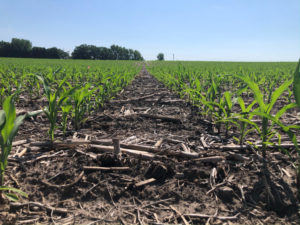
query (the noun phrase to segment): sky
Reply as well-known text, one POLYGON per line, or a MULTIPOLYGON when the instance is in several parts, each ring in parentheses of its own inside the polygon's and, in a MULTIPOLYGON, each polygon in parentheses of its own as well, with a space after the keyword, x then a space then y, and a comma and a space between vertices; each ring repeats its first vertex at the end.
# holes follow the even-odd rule
POLYGON ((0 40, 9 41, 15 37, 30 40, 34 46, 47 47, 57 47, 72 52, 75 47, 81 44, 89 44, 108 47, 115 44, 128 48, 139 50, 146 60, 155 60, 158 53, 163 52, 166 60, 173 60, 173 53, 176 60, 229 61, 297 61, 300 56, 300 0, 0 0, 0 40))

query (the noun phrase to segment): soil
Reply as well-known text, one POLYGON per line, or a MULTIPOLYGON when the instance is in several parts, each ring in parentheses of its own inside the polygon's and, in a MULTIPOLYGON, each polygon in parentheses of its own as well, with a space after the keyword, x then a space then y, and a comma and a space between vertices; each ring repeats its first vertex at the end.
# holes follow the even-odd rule
MULTIPOLYGON (((70 129, 64 137, 60 131, 55 132, 57 140, 98 140, 118 138, 122 144, 139 145, 151 147, 158 146, 158 151, 151 159, 136 155, 130 155, 123 152, 117 155, 112 152, 103 152, 89 144, 66 145, 65 147, 46 146, 33 148, 29 143, 47 140, 48 121, 43 114, 26 120, 15 140, 27 140, 25 144, 13 147, 5 179, 5 185, 18 188, 28 193, 28 198, 23 198, 17 203, 3 203, 0 207, 0 220, 4 224, 32 224, 36 223, 71 224, 101 224, 105 223, 122 224, 273 224, 299 224, 296 176, 297 155, 293 147, 289 148, 290 157, 275 149, 267 153, 272 193, 277 193, 276 201, 269 201, 261 171, 262 163, 259 152, 253 149, 243 149, 233 148, 229 150, 221 147, 233 143, 233 138, 225 137, 213 132, 208 121, 202 119, 193 107, 173 93, 144 69, 136 79, 97 113, 90 116, 82 128, 76 132, 70 129), (85 166, 110 167, 129 167, 122 170, 86 170, 85 166), (25 147, 28 151, 21 157, 17 156, 25 147), (218 160, 200 160, 208 157, 214 157, 218 160), (144 184, 140 181, 150 181, 144 184)), ((24 96, 18 104, 18 108, 30 111, 39 109, 46 102, 43 98, 30 103, 24 96)))

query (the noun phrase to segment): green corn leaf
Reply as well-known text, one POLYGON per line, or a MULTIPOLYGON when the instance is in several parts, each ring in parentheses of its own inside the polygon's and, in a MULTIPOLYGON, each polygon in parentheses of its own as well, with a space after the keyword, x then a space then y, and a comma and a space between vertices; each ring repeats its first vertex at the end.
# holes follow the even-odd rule
POLYGON ((294 77, 293 90, 296 101, 297 104, 300 109, 300 58, 294 75, 294 77))
POLYGON ((249 130, 245 131, 244 136, 245 136, 249 133, 255 130, 255 128, 250 128, 252 129, 247 129, 249 130))
POLYGON ((9 200, 15 202, 19 200, 18 196, 16 194, 10 193, 4 193, 4 194, 7 198, 9 200))
POLYGON ((14 96, 8 96, 4 102, 3 106, 3 110, 4 110, 6 115, 6 119, 5 124, 2 130, 1 129, 1 134, 4 142, 7 142, 9 135, 13 129, 14 126, 14 122, 16 117, 16 112, 15 107, 12 101, 13 101, 12 98, 14 96))
POLYGON ((296 129, 300 130, 300 126, 298 125, 290 125, 286 126, 290 129, 293 129, 298 130, 296 129))
POLYGON ((252 108, 256 103, 256 100, 252 100, 254 101, 250 104, 248 106, 246 109, 246 112, 250 112, 252 108))
POLYGON ((218 122, 229 122, 237 126, 239 126, 239 123, 235 121, 237 120, 234 118, 222 118, 222 119, 215 121, 218 122))
POLYGON ((280 133, 277 132, 278 142, 279 145, 281 145, 281 138, 282 140, 280 133))
POLYGON ((60 106, 64 103, 62 102, 68 101, 66 100, 70 97, 68 95, 64 95, 60 97, 58 101, 57 106, 60 106))
POLYGON ((6 119, 5 111, 4 110, 0 110, 0 129, 1 131, 3 127, 4 127, 6 119))
POLYGON ((58 101, 58 106, 61 106, 63 103, 64 102, 72 95, 74 94, 74 93, 78 88, 79 87, 74 87, 64 92, 60 97, 58 101))
POLYGON ((253 126, 258 133, 261 134, 261 130, 257 124, 248 119, 244 118, 240 117, 242 118, 239 118, 238 117, 239 121, 244 122, 253 126))
POLYGON ((293 143, 298 152, 300 152, 300 151, 297 140, 296 136, 297 135, 290 130, 292 129, 300 129, 300 126, 296 125, 291 125, 287 126, 281 123, 278 119, 271 115, 261 112, 254 112, 256 116, 257 115, 263 117, 264 117, 270 120, 279 126, 289 137, 293 143))
POLYGON ((71 108, 72 110, 72 105, 70 104, 71 105, 67 105, 61 106, 62 112, 66 113, 70 112, 71 108))
POLYGON ((246 112, 245 102, 244 101, 242 97, 238 97, 237 101, 238 101, 239 104, 242 111, 242 112, 246 112))
MULTIPOLYGON (((199 100, 202 104, 206 106, 211 110, 213 110, 213 108, 212 104, 208 101, 207 101, 204 99, 199 99, 199 100)), ((199 104, 198 106, 200 106, 199 104)))
POLYGON ((273 92, 271 98, 271 102, 268 104, 266 113, 270 113, 270 112, 272 109, 277 100, 283 93, 293 82, 293 80, 289 80, 285 82, 273 92))
POLYGON ((11 145, 13 140, 13 139, 17 133, 19 129, 19 127, 23 122, 23 121, 26 117, 27 116, 25 113, 24 115, 18 116, 14 122, 14 125, 12 130, 10 134, 9 135, 9 141, 11 145))
POLYGON ((61 89, 68 78, 68 76, 66 76, 59 84, 58 89, 61 89))
POLYGON ((245 82, 253 92, 255 99, 259 105, 262 112, 264 112, 266 107, 263 99, 263 95, 260 90, 258 85, 255 82, 251 81, 249 77, 238 75, 234 75, 245 82))
POLYGON ((280 126, 281 129, 285 132, 291 131, 289 130, 291 129, 300 129, 300 126, 296 125, 291 125, 287 126, 285 125, 277 118, 276 117, 266 113, 257 111, 253 111, 252 113, 251 111, 251 114, 259 116, 263 118, 266 118, 270 120, 279 126, 280 126))
POLYGON ((3 191, 11 191, 15 193, 19 194, 24 197, 28 197, 28 195, 24 192, 19 189, 11 187, 5 186, 0 186, 0 190, 3 191))
POLYGON ((231 110, 233 105, 232 100, 231 101, 232 94, 228 91, 227 90, 224 94, 225 100, 226 100, 226 104, 229 110, 231 110))
POLYGON ((36 77, 43 83, 44 90, 47 97, 49 100, 50 96, 51 90, 47 81, 42 77, 37 75, 36 77))
POLYGON ((291 109, 297 107, 297 104, 295 103, 291 103, 287 105, 286 105, 277 112, 275 116, 275 119, 279 119, 288 109, 291 109))
POLYGON ((200 79, 195 78, 196 89, 199 91, 201 90, 201 84, 199 80, 200 79))
POLYGON ((225 117, 227 117, 227 113, 225 109, 222 105, 222 104, 217 103, 212 101, 206 103, 209 105, 211 105, 212 109, 211 107, 212 110, 214 105, 215 106, 219 108, 223 113, 225 117))
MULTIPOLYGON (((0 162, 0 171, 5 171, 5 164, 4 166, 5 162, 0 162)), ((1 186, 0 189, 1 191, 1 186)), ((3 150, 3 149, 2 148, 2 150, 3 150)))
POLYGON ((19 189, 11 187, 5 186, 0 186, 0 191, 9 191, 14 193, 4 193, 7 198, 12 201, 18 201, 19 199, 17 195, 15 194, 19 194, 20 196, 28 198, 28 195, 24 192, 19 189))

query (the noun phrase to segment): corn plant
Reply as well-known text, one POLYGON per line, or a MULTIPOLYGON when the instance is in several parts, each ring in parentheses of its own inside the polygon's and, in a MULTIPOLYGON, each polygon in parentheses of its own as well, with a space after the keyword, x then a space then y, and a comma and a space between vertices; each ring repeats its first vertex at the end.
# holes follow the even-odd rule
POLYGON ((278 99, 283 93, 291 85, 293 81, 291 80, 286 81, 275 90, 271 95, 269 104, 264 102, 263 95, 258 86, 255 82, 251 81, 247 76, 241 76, 237 75, 237 77, 244 81, 249 87, 252 91, 254 95, 255 99, 259 106, 259 107, 252 111, 251 114, 260 117, 262 121, 262 126, 261 128, 253 122, 249 120, 242 120, 254 126, 260 137, 262 142, 262 152, 263 158, 266 158, 266 151, 267 145, 274 144, 269 140, 276 134, 278 135, 280 141, 280 136, 279 132, 273 129, 275 124, 279 126, 283 132, 285 132, 292 140, 295 144, 296 135, 291 131, 299 126, 291 125, 287 126, 281 123, 279 119, 287 110, 295 107, 297 104, 293 103, 286 105, 282 108, 274 115, 270 113, 278 99), (269 121, 271 121, 273 125, 269 126, 269 121))
POLYGON ((53 143, 54 139, 54 132, 57 126, 56 123, 57 123, 58 115, 60 109, 66 99, 70 97, 75 90, 75 88, 70 88, 72 89, 66 90, 63 88, 64 83, 65 84, 67 77, 61 81, 56 89, 52 91, 49 85, 47 80, 40 76, 36 76, 42 81, 43 85, 45 94, 48 100, 48 107, 44 108, 43 110, 48 119, 50 123, 49 133, 50 139, 53 143))
POLYGON ((292 84, 292 80, 286 81, 282 84, 273 92, 269 96, 267 104, 264 101, 264 95, 260 90, 257 84, 249 79, 249 77, 243 76, 238 75, 237 77, 244 81, 249 87, 253 91, 254 97, 258 104, 258 108, 254 109, 251 113, 252 115, 259 116, 261 119, 262 124, 261 128, 255 123, 250 120, 242 118, 242 121, 248 123, 253 126, 259 135, 262 142, 262 155, 264 160, 262 165, 263 181, 268 194, 268 204, 273 205, 280 200, 278 197, 278 190, 270 188, 272 187, 268 166, 266 159, 266 150, 268 145, 276 145, 269 140, 276 134, 279 140, 280 145, 281 136, 279 132, 279 129, 287 134, 293 142, 297 149, 298 149, 297 141, 295 133, 294 134, 293 129, 299 129, 299 126, 293 125, 286 126, 280 121, 280 117, 289 109, 295 108, 296 104, 294 103, 288 104, 283 107, 274 115, 271 114, 273 107, 279 98, 288 87, 292 84), (278 130, 274 128, 274 125, 280 126, 278 130), (269 125, 269 121, 273 124, 269 125))
MULTIPOLYGON (((227 91, 225 92, 224 93, 224 99, 226 100, 224 100, 226 107, 225 105, 226 115, 226 119, 231 117, 232 113, 232 109, 234 104, 236 100, 235 97, 233 100, 233 96, 231 92, 227 91)), ((230 123, 226 121, 225 123, 226 127, 226 137, 228 136, 228 132, 230 128, 229 124, 230 123)))
POLYGON ((66 134, 66 130, 67 126, 68 116, 70 113, 72 108, 72 104, 70 103, 65 103, 65 104, 61 106, 62 114, 62 121, 61 123, 64 136, 66 134))
POLYGON ((72 111, 73 123, 74 121, 75 128, 76 130, 79 129, 81 124, 85 122, 86 118, 84 118, 85 115, 88 111, 88 104, 90 104, 90 101, 89 103, 88 99, 97 89, 98 88, 94 88, 90 90, 89 89, 91 86, 91 84, 88 84, 86 85, 80 89, 77 89, 72 96, 72 98, 74 102, 74 107, 72 111))
MULTIPOLYGON (((297 66, 294 75, 294 77, 293 90, 296 102, 300 110, 300 59, 297 66)), ((298 159, 299 165, 298 165, 297 182, 299 192, 298 196, 300 201, 300 153, 299 146, 297 144, 297 140, 295 140, 294 143, 296 143, 297 148, 298 152, 298 159)))
POLYGON ((2 193, 5 191, 11 191, 15 193, 19 194, 23 196, 27 196, 25 193, 17 189, 5 186, 4 185, 4 180, 5 170, 7 166, 8 162, 8 157, 10 153, 12 148, 12 144, 13 140, 17 133, 20 126, 25 118, 32 115, 27 114, 16 117, 16 110, 13 101, 13 95, 6 98, 3 104, 3 110, 0 111, 0 133, 1 131, 0 140, 1 151, 0 160, 0 201, 3 200, 3 194, 11 200, 17 200, 18 198, 16 194, 8 193, 2 193))
POLYGON ((98 109, 103 107, 104 106, 104 102, 107 100, 106 97, 106 93, 104 88, 103 85, 99 85, 98 88, 98 90, 95 96, 95 105, 96 105, 98 109))
POLYGON ((244 144, 244 140, 247 134, 253 130, 255 128, 248 129, 249 124, 249 120, 251 122, 253 115, 250 114, 254 105, 256 104, 256 100, 253 100, 246 108, 245 103, 242 97, 238 97, 237 101, 238 101, 241 111, 242 112, 238 113, 236 117, 234 116, 233 118, 237 118, 238 122, 239 120, 240 136, 238 140, 240 145, 242 145, 244 144))
POLYGON ((300 60, 299 60, 296 70, 294 74, 294 76, 293 91, 295 98, 296 102, 299 108, 300 108, 300 60))
POLYGON ((40 86, 39 80, 36 75, 35 75, 31 73, 30 74, 26 74, 24 75, 27 82, 25 86, 26 90, 27 94, 28 93, 30 101, 32 102, 34 98, 35 98, 39 96, 40 86))

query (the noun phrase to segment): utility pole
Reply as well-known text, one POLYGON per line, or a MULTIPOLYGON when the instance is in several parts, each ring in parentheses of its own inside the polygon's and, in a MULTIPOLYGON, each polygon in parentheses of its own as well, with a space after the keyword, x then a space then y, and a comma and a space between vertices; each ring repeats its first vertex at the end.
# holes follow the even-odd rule
POLYGON ((175 60, 174 57, 174 52, 173 55, 173 62, 175 60))

